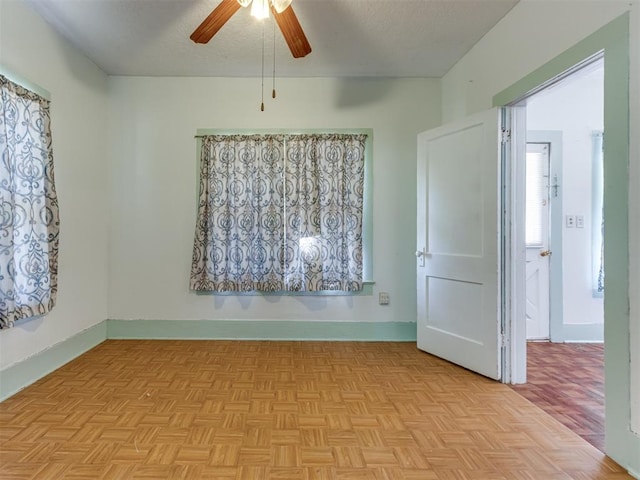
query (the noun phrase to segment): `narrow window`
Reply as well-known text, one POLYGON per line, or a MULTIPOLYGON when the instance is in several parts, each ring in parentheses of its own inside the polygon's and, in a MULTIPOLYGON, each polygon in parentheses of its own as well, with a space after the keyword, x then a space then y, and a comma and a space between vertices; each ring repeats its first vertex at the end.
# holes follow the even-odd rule
POLYGON ((549 184, 548 180, 549 174, 549 144, 543 143, 527 143, 526 160, 526 191, 525 214, 526 222, 525 235, 527 247, 542 247, 546 242, 544 236, 548 234, 548 218, 549 184))
POLYGON ((53 308, 56 299, 59 225, 58 205, 54 183, 53 160, 50 124, 49 101, 0 75, 0 328, 10 327, 17 320, 47 313, 53 308))

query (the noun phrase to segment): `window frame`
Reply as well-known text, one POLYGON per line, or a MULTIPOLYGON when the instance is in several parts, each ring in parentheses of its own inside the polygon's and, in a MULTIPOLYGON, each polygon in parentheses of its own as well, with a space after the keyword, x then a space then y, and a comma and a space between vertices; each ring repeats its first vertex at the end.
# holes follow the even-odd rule
POLYGON ((331 129, 292 129, 282 128, 270 129, 266 128, 260 129, 224 129, 210 128, 208 129, 197 129, 195 134, 196 146, 195 178, 196 182, 194 207, 197 213, 200 190, 200 180, 202 137, 212 135, 221 135, 282 134, 288 135, 305 134, 364 134, 368 137, 365 142, 364 177, 363 216, 362 244, 363 248, 363 274, 362 289, 358 291, 285 291, 269 292, 259 291, 237 292, 193 291, 196 295, 237 296, 373 296, 374 277, 373 264, 373 135, 373 128, 347 129, 343 128, 331 129))

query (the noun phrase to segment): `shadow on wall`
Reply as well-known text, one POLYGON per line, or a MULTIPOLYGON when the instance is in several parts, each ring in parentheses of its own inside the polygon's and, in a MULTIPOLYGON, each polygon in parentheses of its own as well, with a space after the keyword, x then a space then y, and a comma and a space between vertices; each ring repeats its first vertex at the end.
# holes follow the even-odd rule
POLYGON ((213 305, 216 310, 224 308, 226 304, 236 302, 243 310, 247 310, 264 301, 270 304, 278 304, 285 298, 289 298, 301 304, 309 311, 322 311, 328 308, 329 302, 333 305, 339 304, 345 308, 352 309, 354 305, 353 295, 336 294, 298 295, 289 293, 284 295, 280 292, 268 293, 251 292, 244 294, 203 292, 194 292, 199 296, 209 296, 213 297, 213 305))
POLYGON ((341 108, 348 109, 377 103, 394 89, 395 82, 388 78, 358 77, 352 78, 342 78, 338 80, 337 91, 335 102, 336 108, 341 108))

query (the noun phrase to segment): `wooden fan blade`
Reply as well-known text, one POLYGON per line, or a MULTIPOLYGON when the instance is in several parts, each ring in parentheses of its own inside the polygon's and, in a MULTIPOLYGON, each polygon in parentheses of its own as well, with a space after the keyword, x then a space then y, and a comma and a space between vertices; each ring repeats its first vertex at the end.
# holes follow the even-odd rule
POLYGON ((291 6, 290 6, 279 14, 272 8, 272 12, 281 31, 289 47, 294 58, 299 58, 304 57, 312 51, 311 47, 291 6))
POLYGON ((236 0, 223 0, 197 28, 191 35, 190 37, 193 42, 203 44, 209 42, 211 39, 241 6, 236 0))

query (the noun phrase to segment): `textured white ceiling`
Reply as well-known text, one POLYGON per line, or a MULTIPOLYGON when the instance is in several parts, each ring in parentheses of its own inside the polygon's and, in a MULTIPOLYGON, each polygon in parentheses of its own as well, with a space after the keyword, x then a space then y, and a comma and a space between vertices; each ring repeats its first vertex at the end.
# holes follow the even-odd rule
MULTIPOLYGON (((312 53, 303 59, 293 59, 277 27, 275 32, 277 76, 319 76, 341 77, 345 76, 438 77, 443 75, 489 30, 516 4, 519 0, 293 0, 292 5, 313 49, 312 53)), ((182 76, 257 76, 261 75, 262 24, 249 15, 249 8, 238 11, 207 45, 196 45, 188 38, 191 33, 219 2, 219 0, 27 0, 32 7, 107 73, 115 75, 182 76)), ((266 72, 271 73, 273 48, 273 23, 271 19, 265 23, 266 53, 266 72)))

